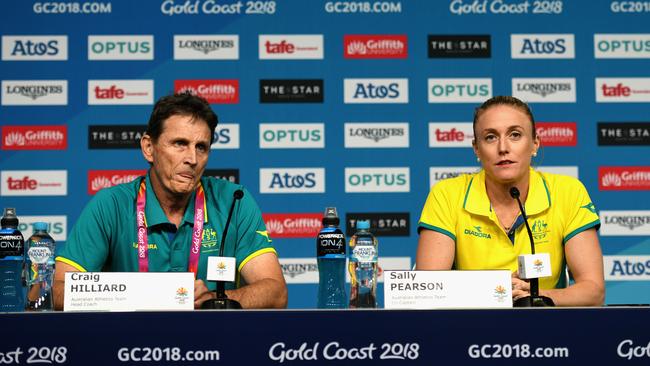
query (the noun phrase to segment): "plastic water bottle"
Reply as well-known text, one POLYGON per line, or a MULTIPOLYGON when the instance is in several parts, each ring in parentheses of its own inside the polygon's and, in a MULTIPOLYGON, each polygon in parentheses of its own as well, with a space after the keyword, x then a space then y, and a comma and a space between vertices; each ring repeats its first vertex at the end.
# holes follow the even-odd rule
POLYGON ((26 247, 27 292, 27 303, 26 309, 29 311, 44 311, 53 309, 52 294, 52 284, 54 268, 54 264, 55 242, 47 232, 47 223, 41 222, 36 222, 33 224, 34 230, 33 235, 27 240, 26 247))
POLYGON ((356 222, 357 231, 350 240, 350 258, 348 268, 351 282, 350 297, 350 308, 377 308, 376 293, 378 250, 378 243, 376 238, 369 232, 370 222, 366 220, 361 220, 356 222))
POLYGON ((346 243, 344 234, 339 228, 339 218, 335 207, 327 207, 322 221, 323 228, 318 235, 317 240, 317 258, 319 273, 318 308, 347 308, 347 299, 345 286, 346 243))
POLYGON ((17 229, 19 222, 14 208, 5 208, 2 219, 0 221, 1 228, 0 231, 0 312, 16 312, 24 310, 24 300, 23 281, 22 277, 24 261, 24 238, 21 232, 17 229))

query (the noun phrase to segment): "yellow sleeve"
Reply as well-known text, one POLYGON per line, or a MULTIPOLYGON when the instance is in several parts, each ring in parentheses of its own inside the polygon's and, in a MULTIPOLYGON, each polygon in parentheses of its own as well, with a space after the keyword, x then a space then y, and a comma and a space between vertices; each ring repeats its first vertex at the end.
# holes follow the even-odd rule
POLYGON ((559 203, 564 206, 565 224, 563 234, 563 243, 565 243, 573 237, 581 232, 591 228, 599 229, 600 225, 599 217, 586 189, 582 183, 576 179, 570 179, 570 181, 562 184, 562 189, 561 189, 563 202, 559 203))
POLYGON ((457 218, 457 210, 461 208, 453 205, 453 196, 451 193, 454 183, 461 179, 456 178, 448 180, 443 180, 432 187, 422 210, 421 216, 418 225, 418 233, 424 229, 436 231, 448 236, 456 241, 455 231, 457 218))

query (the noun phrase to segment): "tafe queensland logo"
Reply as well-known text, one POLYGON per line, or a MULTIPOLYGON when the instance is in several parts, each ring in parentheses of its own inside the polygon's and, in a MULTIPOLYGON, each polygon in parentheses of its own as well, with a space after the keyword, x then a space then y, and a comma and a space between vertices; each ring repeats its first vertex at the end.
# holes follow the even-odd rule
POLYGON ((408 103, 409 99, 408 86, 408 79, 344 79, 344 102, 347 104, 368 104, 391 103, 408 103))
POLYGON ((514 59, 571 59, 575 58, 575 43, 573 34, 511 34, 511 57, 514 59))
POLYGON ((119 184, 130 182, 137 178, 146 174, 147 170, 90 170, 88 173, 88 194, 93 195, 102 189, 112 187, 119 184))
POLYGON ((67 170, 45 170, 23 171, 7 171, 0 172, 1 189, 0 196, 63 196, 67 195, 67 170))
POLYGON ((407 35, 344 35, 344 57, 348 59, 402 59, 407 58, 408 54, 407 35))
POLYGON ((88 80, 88 105, 144 105, 153 104, 153 91, 154 84, 153 80, 88 80))
POLYGON ((233 79, 228 80, 175 80, 174 85, 174 89, 176 93, 191 92, 193 95, 197 95, 207 100, 211 104, 234 104, 239 103, 239 80, 233 79))
POLYGON ((68 37, 64 35, 40 36, 8 36, 2 36, 2 61, 64 61, 68 59, 68 37))
POLYGON ((57 126, 2 126, 2 150, 63 150, 67 149, 67 125, 59 125, 57 126))
POLYGON ((322 213, 280 213, 266 214, 262 215, 269 234, 274 238, 313 238, 317 236, 322 227, 322 213))
POLYGON ((323 59, 324 55, 323 39, 323 35, 259 35, 259 58, 263 60, 305 59, 306 60, 323 59))
POLYGON ((44 105, 67 105, 68 101, 68 80, 4 80, 1 82, 2 92, 2 105, 9 106, 44 105))
POLYGON ((174 60, 235 60, 239 59, 239 35, 174 35, 174 60))
POLYGON ((325 168, 261 168, 259 176, 260 178, 260 193, 325 193, 325 168))
POLYGON ((600 190, 650 190, 650 167, 646 166, 614 167, 609 167, 599 167, 599 186, 600 190))
POLYGON ((472 123, 462 122, 431 122, 429 125, 429 147, 433 148, 448 147, 471 147, 474 135, 472 123))
POLYGON ((577 142, 577 126, 575 122, 536 122, 536 134, 540 137, 542 146, 576 146, 577 142))
POLYGON ((596 88, 596 102, 650 102, 650 78, 595 78, 596 88))

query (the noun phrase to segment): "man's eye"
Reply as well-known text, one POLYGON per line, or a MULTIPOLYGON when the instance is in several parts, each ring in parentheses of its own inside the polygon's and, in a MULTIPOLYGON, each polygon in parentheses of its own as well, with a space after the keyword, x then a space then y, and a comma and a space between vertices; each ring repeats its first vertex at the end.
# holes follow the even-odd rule
POLYGON ((492 141, 496 140, 496 136, 494 135, 488 135, 484 137, 485 141, 491 142, 492 141))

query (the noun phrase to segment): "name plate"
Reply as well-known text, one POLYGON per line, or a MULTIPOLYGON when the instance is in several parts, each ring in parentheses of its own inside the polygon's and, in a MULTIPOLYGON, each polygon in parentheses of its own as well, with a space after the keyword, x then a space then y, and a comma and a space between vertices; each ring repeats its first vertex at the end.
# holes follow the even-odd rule
POLYGON ((186 272, 145 273, 133 272, 67 272, 65 278, 64 311, 127 311, 150 310, 194 310, 194 273, 186 272))
POLYGON ((425 309, 448 308, 512 308, 512 301, 511 272, 506 270, 475 270, 471 271, 384 271, 384 300, 386 309, 425 309))

